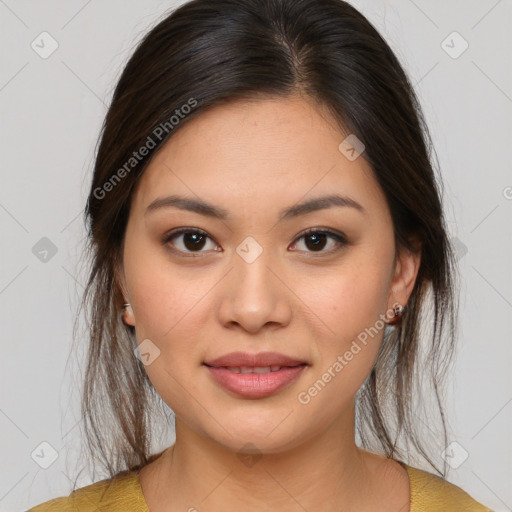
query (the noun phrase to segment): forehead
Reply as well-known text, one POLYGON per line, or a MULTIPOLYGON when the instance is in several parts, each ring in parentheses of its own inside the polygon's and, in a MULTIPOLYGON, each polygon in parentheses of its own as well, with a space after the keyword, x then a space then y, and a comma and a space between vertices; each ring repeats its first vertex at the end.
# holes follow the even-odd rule
POLYGON ((368 207, 378 213, 386 209, 385 199, 369 165, 363 157, 350 161, 339 149, 339 145, 349 134, 340 127, 325 108, 302 96, 233 101, 208 110, 191 120, 173 134, 150 163, 140 180, 134 194, 132 208, 141 212, 155 199, 175 192, 201 199, 228 209, 260 211, 264 209, 281 210, 283 206, 311 197, 332 193, 347 195, 356 201, 368 203, 368 207))

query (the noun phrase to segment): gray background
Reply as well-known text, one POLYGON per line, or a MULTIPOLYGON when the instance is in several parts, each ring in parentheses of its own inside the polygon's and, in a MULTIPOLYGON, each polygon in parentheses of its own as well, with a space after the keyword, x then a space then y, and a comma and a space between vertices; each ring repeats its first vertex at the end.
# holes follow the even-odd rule
MULTIPOLYGON (((0 302, 2 337, 0 416, 0 511, 22 511, 47 499, 68 494, 79 454, 78 402, 84 338, 71 356, 73 319, 85 279, 79 260, 85 233, 81 217, 91 175, 95 143, 115 82, 135 43, 175 4, 170 1, 129 2, 120 0, 48 1, 0 0, 0 65, 1 167, 0 214, 1 231, 0 302), (52 40, 42 32, 47 31, 59 47, 45 59, 40 54, 51 49, 52 40), (40 466, 51 462, 52 449, 59 457, 46 469, 40 466)), ((353 0, 353 4, 369 18, 390 43, 416 85, 432 134, 443 173, 446 193, 445 202, 451 236, 458 239, 461 279, 460 346, 455 366, 448 379, 448 410, 452 434, 450 481, 464 488, 476 499, 498 511, 512 511, 512 340, 511 231, 512 193, 511 153, 512 1, 353 0), (459 55, 466 40, 470 47, 459 55)), ((90 483, 85 474, 78 486, 90 483)))

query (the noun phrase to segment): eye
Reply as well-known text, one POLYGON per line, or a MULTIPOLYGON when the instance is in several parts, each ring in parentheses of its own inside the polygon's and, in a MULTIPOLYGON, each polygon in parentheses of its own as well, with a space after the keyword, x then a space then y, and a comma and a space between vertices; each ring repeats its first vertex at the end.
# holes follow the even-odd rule
MULTIPOLYGON (((345 236, 339 233, 326 229, 313 228, 302 234, 297 240, 305 239, 303 245, 307 248, 307 252, 331 253, 336 251, 347 243, 345 236), (331 239, 331 247, 326 250, 322 250, 324 249, 329 238, 331 239)), ((299 242, 295 242, 292 247, 295 249, 299 242)))
MULTIPOLYGON (((181 242, 171 244, 176 247, 177 251, 186 253, 203 252, 207 251, 200 251, 207 245, 205 242, 207 238, 211 240, 207 233, 201 230, 193 228, 181 228, 164 236, 163 244, 166 245, 172 240, 182 238, 181 242)), ((171 251, 175 249, 170 246, 171 251)), ((215 248, 217 245, 213 244, 215 248)), ((214 248, 213 250, 219 250, 214 248)))

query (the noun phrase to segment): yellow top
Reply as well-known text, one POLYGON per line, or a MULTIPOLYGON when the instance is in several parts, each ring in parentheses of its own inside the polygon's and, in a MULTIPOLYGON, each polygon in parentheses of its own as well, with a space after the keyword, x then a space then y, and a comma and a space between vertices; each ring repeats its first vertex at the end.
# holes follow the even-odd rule
MULTIPOLYGON (((61 497, 42 503, 26 512, 133 512, 150 512, 142 492, 137 471, 124 471, 113 478, 100 481, 76 490, 67 497, 61 497)), ((435 475, 409 466, 401 462, 399 463, 407 470, 410 482, 411 502, 410 512, 492 512, 490 509, 480 504, 459 487, 435 475)))

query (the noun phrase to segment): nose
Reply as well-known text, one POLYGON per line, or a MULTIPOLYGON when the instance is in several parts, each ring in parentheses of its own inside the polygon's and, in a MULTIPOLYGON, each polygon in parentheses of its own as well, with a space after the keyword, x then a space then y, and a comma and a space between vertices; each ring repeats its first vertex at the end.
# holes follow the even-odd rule
POLYGON ((234 254, 232 270, 228 274, 221 291, 222 297, 219 313, 220 320, 224 326, 229 327, 237 326, 252 334, 256 333, 265 327, 275 329, 288 325, 292 316, 292 292, 286 276, 268 250, 264 250, 255 258, 247 258, 243 252, 234 254))

